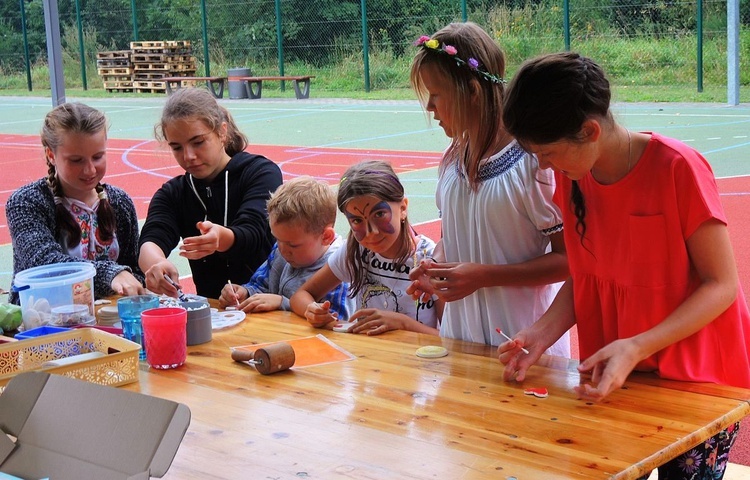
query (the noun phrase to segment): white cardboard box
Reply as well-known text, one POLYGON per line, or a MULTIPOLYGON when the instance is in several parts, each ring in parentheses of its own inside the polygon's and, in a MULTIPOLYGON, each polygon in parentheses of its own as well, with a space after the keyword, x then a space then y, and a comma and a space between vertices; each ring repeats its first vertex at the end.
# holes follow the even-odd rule
POLYGON ((26 479, 81 480, 137 480, 163 476, 169 468, 190 422, 190 410, 186 405, 146 395, 42 372, 27 372, 14 377, 0 396, 0 428, 6 435, 0 434, 0 471, 26 479))

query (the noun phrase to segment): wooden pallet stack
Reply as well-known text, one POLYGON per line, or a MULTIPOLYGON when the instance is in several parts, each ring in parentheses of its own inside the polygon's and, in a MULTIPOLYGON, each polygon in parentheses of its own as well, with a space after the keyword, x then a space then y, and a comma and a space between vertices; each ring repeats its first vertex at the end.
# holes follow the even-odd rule
POLYGON ((145 93, 166 93, 166 84, 162 79, 167 77, 182 76, 194 76, 196 71, 196 59, 192 56, 191 41, 140 41, 131 43, 133 70, 133 84, 136 92, 145 93))
POLYGON ((122 50, 120 51, 97 52, 97 70, 102 79, 106 91, 111 92, 134 92, 133 79, 133 65, 131 61, 131 50, 122 50))

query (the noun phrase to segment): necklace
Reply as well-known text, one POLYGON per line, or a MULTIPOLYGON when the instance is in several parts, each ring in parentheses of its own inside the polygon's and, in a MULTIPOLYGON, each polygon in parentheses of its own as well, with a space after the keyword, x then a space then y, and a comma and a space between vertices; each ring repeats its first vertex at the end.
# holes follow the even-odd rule
MULTIPOLYGON (((627 168, 626 172, 622 176, 618 176, 615 180, 611 180, 607 181, 603 180, 596 180, 605 183, 611 183, 618 180, 623 177, 627 175, 630 171, 632 167, 632 141, 631 132, 626 128, 626 132, 628 140, 628 149, 627 168)), ((596 172, 593 166, 591 169, 591 173, 596 179, 596 172)))

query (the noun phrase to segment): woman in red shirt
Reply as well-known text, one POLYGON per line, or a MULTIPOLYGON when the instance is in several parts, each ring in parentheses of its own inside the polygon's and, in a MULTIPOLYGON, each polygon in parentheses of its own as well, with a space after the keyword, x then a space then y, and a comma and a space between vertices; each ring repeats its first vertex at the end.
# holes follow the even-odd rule
MULTIPOLYGON (((712 170, 700 153, 679 141, 653 133, 631 132, 616 122, 610 110, 611 89, 602 69, 590 59, 569 52, 547 55, 527 61, 515 75, 505 99, 502 119, 506 128, 527 149, 537 155, 541 168, 554 168, 557 185, 555 199, 563 213, 564 235, 571 275, 546 313, 535 323, 498 348, 499 359, 505 366, 504 379, 522 381, 527 370, 556 339, 574 325, 578 326, 582 362, 578 370, 592 376, 575 389, 582 398, 599 401, 621 387, 631 371, 651 371, 664 378, 722 384, 750 388, 750 315, 740 286, 724 215, 712 170), (521 353, 524 346, 531 354, 521 353)), ((659 468, 661 478, 721 478, 737 431, 737 424, 659 468)))

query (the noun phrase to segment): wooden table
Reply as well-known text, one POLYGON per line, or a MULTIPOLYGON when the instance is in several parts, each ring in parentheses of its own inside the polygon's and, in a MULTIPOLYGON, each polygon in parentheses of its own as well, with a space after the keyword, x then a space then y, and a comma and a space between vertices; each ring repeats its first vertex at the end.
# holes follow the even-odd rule
POLYGON ((524 385, 502 382, 502 369, 491 347, 400 331, 376 337, 316 330, 291 313, 251 314, 241 325, 214 334, 212 342, 188 348, 187 364, 175 370, 155 371, 144 364, 139 383, 122 387, 188 404, 193 420, 166 478, 171 479, 412 479, 470 479, 637 478, 750 413, 750 391, 714 385, 672 382, 645 375, 633 375, 624 387, 599 405, 577 399, 572 387, 580 381, 573 361, 552 357, 544 358, 544 365, 532 368, 524 385), (230 359, 230 347, 311 336, 320 333, 356 356, 355 360, 292 370, 266 376, 230 359), (447 358, 425 359, 415 356, 415 350, 422 345, 443 345, 451 351, 447 358), (524 387, 547 387, 549 398, 538 398, 522 394, 524 387))

